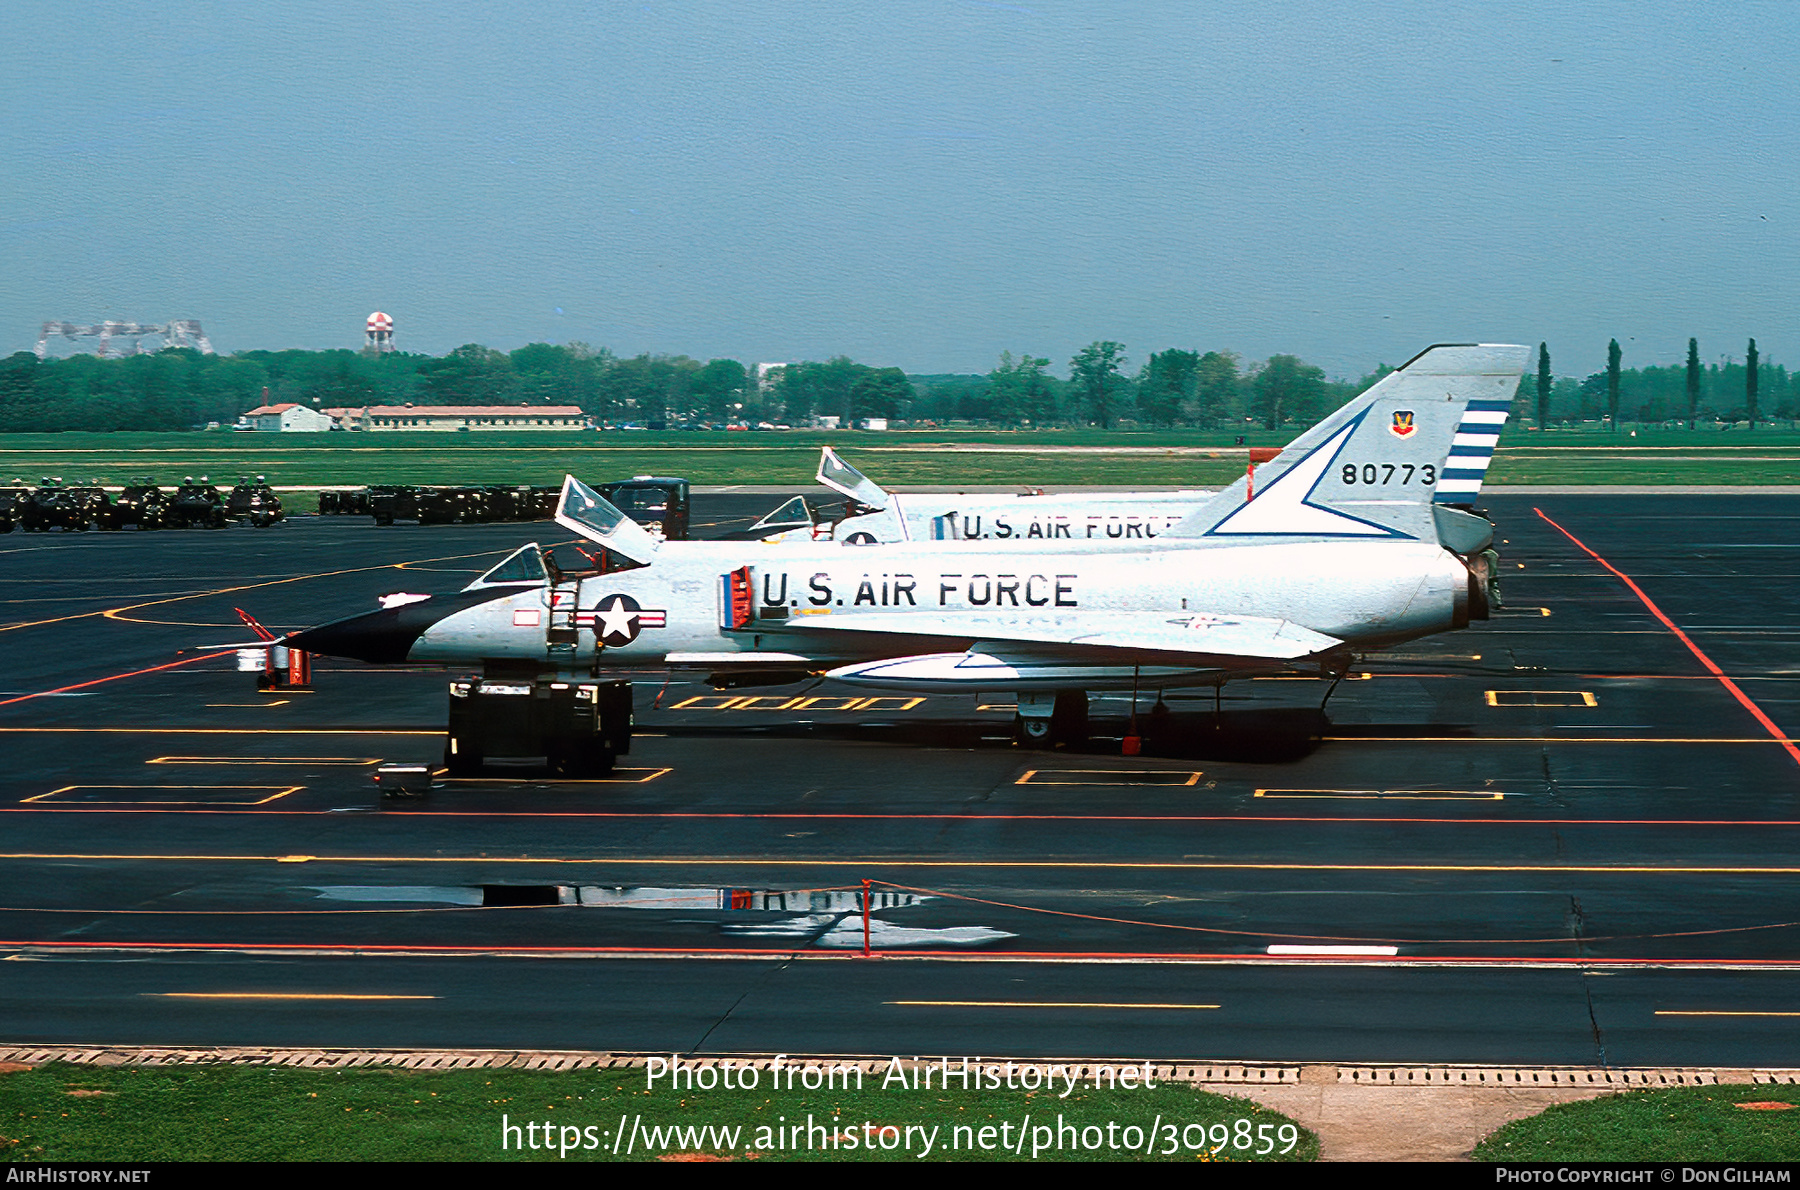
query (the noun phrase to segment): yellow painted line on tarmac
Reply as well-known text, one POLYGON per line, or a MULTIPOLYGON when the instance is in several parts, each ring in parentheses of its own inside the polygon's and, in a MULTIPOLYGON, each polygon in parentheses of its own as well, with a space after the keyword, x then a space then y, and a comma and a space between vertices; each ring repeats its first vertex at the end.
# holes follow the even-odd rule
POLYGON ((1069 1002, 903 1000, 883 1002, 888 1005, 903 1006, 999 1008, 1082 1009, 1218 1010, 1223 1006, 1216 1004, 1106 1002, 1069 1002))
POLYGON ((127 796, 96 798, 88 797, 64 798, 64 802, 87 804, 223 805, 255 806, 268 803, 305 788, 301 785, 236 785, 218 786, 113 784, 109 785, 69 785, 35 796, 21 799, 22 804, 47 802, 57 799, 58 795, 91 791, 123 791, 141 793, 136 797, 127 796), (248 797, 171 797, 164 792, 266 794, 254 800, 248 797))
POLYGON ((141 995, 169 998, 216 1000, 359 1001, 435 1000, 440 997, 433 995, 399 994, 274 993, 231 992, 152 992, 141 995))
POLYGON ((179 755, 175 756, 160 756, 146 760, 145 764, 168 765, 288 765, 303 764, 327 766, 367 766, 381 763, 381 758, 353 757, 274 757, 192 756, 179 755))
POLYGON ((288 863, 525 865, 652 867, 841 868, 866 869, 917 868, 921 869, 1259 871, 1293 872, 1460 873, 1614 874, 1800 876, 1800 866, 1566 865, 1542 864, 1484 865, 1440 864, 1303 864, 1190 861, 1122 861, 1074 860, 968 861, 877 857, 773 859, 759 856, 662 857, 429 855, 316 855, 105 853, 0 853, 0 861, 50 861, 288 863))
POLYGON ((154 625, 159 626, 177 626, 203 628, 242 629, 241 623, 231 622, 202 622, 166 621, 127 616, 115 609, 99 613, 107 618, 120 622, 154 625))
POLYGON ((723 695, 694 695, 666 709, 672 711, 772 711, 795 710, 845 711, 909 711, 926 702, 928 698, 921 696, 849 696, 723 695), (819 705, 827 702, 844 704, 835 706, 819 705))
POLYGON ((602 778, 568 779, 548 775, 511 778, 503 777, 445 777, 445 784, 486 785, 499 785, 512 786, 551 783, 558 785, 627 784, 640 784, 647 783, 674 771, 672 767, 659 768, 614 768, 614 776, 602 778))
POLYGON ((1015 781, 1015 785, 1054 786, 1151 786, 1184 787, 1196 785, 1203 774, 1199 771, 1183 770, 1090 770, 1068 769, 1039 770, 1033 769, 1026 772, 1015 781))
POLYGON ((1597 702, 1593 694, 1583 691, 1491 690, 1486 690, 1485 695, 1486 706, 1495 707, 1597 707, 1597 702))
POLYGON ((1259 788, 1252 795, 1258 798, 1281 799, 1335 800, 1476 801, 1502 801, 1506 795, 1500 792, 1488 791, 1426 790, 1352 790, 1259 788))
POLYGON ((204 591, 130 604, 98 611, 74 614, 34 621, 0 625, 0 632, 68 622, 97 616, 116 620, 125 619, 123 613, 163 604, 235 593, 321 578, 389 569, 399 569, 411 563, 469 559, 487 556, 500 551, 491 550, 472 554, 412 560, 407 563, 389 563, 293 576, 285 578, 204 591))
POLYGON ((1709 1011, 1657 1010, 1653 1015, 1660 1016, 1693 1017, 1764 1017, 1785 1018, 1800 1017, 1800 1012, 1766 1011, 1709 1011))
POLYGON ((271 707, 283 705, 287 705, 288 700, 283 699, 272 701, 263 701, 255 703, 205 704, 208 708, 237 708, 260 707, 271 707))

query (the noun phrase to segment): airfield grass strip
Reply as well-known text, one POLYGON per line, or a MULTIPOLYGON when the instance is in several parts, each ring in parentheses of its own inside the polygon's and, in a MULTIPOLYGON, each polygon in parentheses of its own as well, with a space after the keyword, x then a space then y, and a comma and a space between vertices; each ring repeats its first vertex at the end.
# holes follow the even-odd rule
MULTIPOLYGON (((671 432, 560 434, 234 434, 230 432, 0 435, 0 482, 50 475, 118 484, 145 473, 167 486, 190 474, 229 484, 240 475, 264 474, 278 487, 382 484, 554 484, 567 472, 607 480, 645 473, 683 476, 697 483, 811 486, 820 444, 829 443, 884 486, 1023 485, 1220 486, 1243 474, 1244 458, 1231 432, 1070 430, 1033 433, 949 432, 874 434, 703 434, 671 432), (1198 449, 1224 451, 1220 454, 1179 453, 1198 449)), ((1800 483, 1800 433, 1645 430, 1638 438, 1598 431, 1509 431, 1488 476, 1493 484, 1644 484, 1751 485, 1800 483)), ((1282 446, 1294 434, 1248 429, 1246 446, 1282 446)))
POLYGON ((0 1162, 427 1161, 802 1160, 921 1160, 925 1133, 937 1128, 931 1160, 1025 1160, 1033 1155, 1029 1135, 1020 1152, 1000 1150, 1000 1136, 1016 1144, 1022 1122, 1059 1129, 1063 1148, 1039 1152, 1037 1160, 1311 1161, 1317 1159, 1318 1139, 1285 1117, 1249 1102, 1170 1083, 1155 1088, 1049 1091, 882 1090, 880 1076, 865 1076, 862 1090, 773 1090, 765 1073, 759 1090, 648 1090, 646 1069, 535 1071, 477 1069, 423 1072, 375 1068, 316 1070, 237 1065, 100 1067, 54 1063, 0 1075, 0 1162), (1284 1125, 1294 1129, 1292 1151, 1257 1155, 1257 1128, 1272 1139, 1284 1125), (1120 1148, 1130 1126, 1143 1137, 1161 1120, 1153 1153, 1120 1148), (882 1147, 876 1129, 910 1126, 910 1147, 882 1147), (622 1119, 632 1140, 612 1152, 622 1119), (1115 1143, 1084 1146, 1109 1132, 1115 1143), (809 1114, 817 1128, 804 1141, 809 1114), (978 1143, 984 1127, 992 1149, 978 1143))
POLYGON ((1474 1160, 1512 1162, 1639 1162, 1648 1161, 1727 1162, 1800 1160, 1800 1084, 1732 1084, 1631 1092, 1553 1106, 1539 1114, 1512 1122, 1485 1138, 1473 1151, 1474 1160), (1793 1104, 1792 1110, 1773 1110, 1738 1106, 1770 1103, 1793 1104))

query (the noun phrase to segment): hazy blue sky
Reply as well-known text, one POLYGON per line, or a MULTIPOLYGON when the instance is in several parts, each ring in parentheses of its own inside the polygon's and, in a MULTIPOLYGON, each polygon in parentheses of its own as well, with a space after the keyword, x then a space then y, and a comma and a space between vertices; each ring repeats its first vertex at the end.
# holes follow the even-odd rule
POLYGON ((1741 356, 1751 335, 1769 360, 1800 367, 1800 84, 1800 3, 1479 3, 1217 0, 1205 3, 941 0, 426 3, 291 1, 273 5, 118 0, 98 8, 11 4, 0 62, 0 352, 31 348, 42 320, 200 318, 218 349, 359 346, 365 314, 386 309, 403 348, 439 354, 470 340, 509 350, 534 339, 761 362, 845 355, 914 372, 987 371, 1003 349, 1066 360, 1097 337, 1124 341, 1133 366, 1169 346, 1294 353, 1348 378, 1442 340, 1548 341, 1559 374, 1598 371, 1614 335, 1629 365, 1679 362, 1692 335, 1706 360, 1741 356))

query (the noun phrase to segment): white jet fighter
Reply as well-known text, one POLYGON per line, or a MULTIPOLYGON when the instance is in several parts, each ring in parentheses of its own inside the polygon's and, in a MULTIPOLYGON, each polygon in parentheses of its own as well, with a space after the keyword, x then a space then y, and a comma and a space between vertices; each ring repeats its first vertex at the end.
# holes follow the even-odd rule
POLYGON ((834 540, 854 544, 955 540, 980 540, 1013 545, 1093 543, 1142 546, 1181 522, 1214 493, 1209 491, 993 494, 904 494, 886 491, 827 447, 823 447, 816 481, 846 497, 845 514, 836 521, 818 520, 803 497, 795 497, 762 519, 743 535, 768 540, 834 540))
POLYGON ((382 610, 305 630, 281 642, 293 648, 380 664, 432 663, 481 669, 482 677, 452 682, 448 762, 465 772, 491 756, 538 756, 568 774, 605 770, 630 742, 630 689, 608 670, 699 668, 721 686, 784 682, 820 675, 876 690, 1014 694, 1020 742, 1040 746, 1085 735, 1086 691, 1218 685, 1238 677, 1284 671, 1340 676, 1354 656, 1485 619, 1495 598, 1491 523, 1469 511, 1530 350, 1513 344, 1432 346, 1302 435, 1257 472, 1253 499, 1240 479, 1154 539, 1106 549, 1060 539, 1000 546, 981 540, 854 545, 843 542, 658 542, 571 475, 566 481, 556 520, 601 547, 594 569, 567 573, 535 544, 524 546, 458 594, 388 599, 382 610))

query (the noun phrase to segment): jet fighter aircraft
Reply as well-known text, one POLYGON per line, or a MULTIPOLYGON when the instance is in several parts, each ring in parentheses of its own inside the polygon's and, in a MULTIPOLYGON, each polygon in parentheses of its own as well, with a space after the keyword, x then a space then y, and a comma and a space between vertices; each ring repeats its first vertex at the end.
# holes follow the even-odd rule
POLYGON ((1491 523, 1469 510, 1530 351, 1521 345, 1442 345, 1428 349, 1303 434, 1260 470, 1253 497, 1242 479, 1204 502, 1168 531, 1107 550, 1062 537, 999 547, 983 540, 857 545, 840 542, 659 542, 573 476, 566 478, 556 521, 602 548, 592 569, 568 573, 536 544, 526 545, 456 595, 387 597, 381 610, 303 631, 282 642, 297 649, 385 664, 426 662, 480 669, 482 676, 451 683, 450 764, 468 770, 487 756, 540 755, 568 773, 604 770, 630 743, 630 689, 605 675, 620 668, 700 668, 724 686, 825 676, 872 689, 1014 694, 1019 742, 1040 747, 1085 734, 1087 690, 1215 686, 1238 677, 1281 671, 1341 676, 1354 655, 1483 620, 1495 598, 1491 523))
POLYGON ((826 446, 822 450, 816 481, 846 497, 843 515, 837 521, 819 519, 803 497, 794 497, 740 535, 767 541, 836 540, 855 545, 930 540, 984 540, 1004 545, 1086 542, 1143 543, 1174 527, 1214 494, 1208 491, 1029 494, 902 494, 886 491, 826 446))

